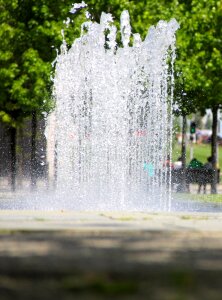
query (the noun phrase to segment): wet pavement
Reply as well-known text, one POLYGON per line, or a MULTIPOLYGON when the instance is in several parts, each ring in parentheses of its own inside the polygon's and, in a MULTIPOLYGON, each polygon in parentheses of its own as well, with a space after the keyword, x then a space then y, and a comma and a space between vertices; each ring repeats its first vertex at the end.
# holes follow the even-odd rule
MULTIPOLYGON (((35 191, 33 192, 22 189, 14 193, 10 191, 0 191, 0 210, 25 210, 56 211, 60 210, 81 211, 97 210, 104 211, 116 211, 147 212, 158 212, 165 211, 158 204, 149 202, 145 205, 138 202, 131 205, 127 205, 124 207, 117 207, 114 205, 105 204, 105 199, 101 208, 97 203, 79 203, 72 199, 71 195, 59 196, 51 191, 35 191)), ((199 201, 192 197, 195 193, 186 194, 176 193, 172 193, 172 197, 170 207, 170 212, 213 212, 215 213, 222 212, 222 202, 213 201, 213 195, 205 195, 205 198, 199 201)))

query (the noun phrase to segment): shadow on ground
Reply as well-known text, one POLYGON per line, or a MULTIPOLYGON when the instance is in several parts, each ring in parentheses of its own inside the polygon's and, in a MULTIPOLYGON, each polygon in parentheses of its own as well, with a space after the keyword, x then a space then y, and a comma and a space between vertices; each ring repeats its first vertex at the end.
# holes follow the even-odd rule
POLYGON ((0 300, 17 299, 147 299, 165 300, 202 299, 221 299, 222 291, 221 281, 222 271, 222 232, 203 232, 186 230, 176 231, 147 230, 121 231, 86 231, 79 232, 74 230, 46 231, 12 230, 1 230, 0 235, 0 300))

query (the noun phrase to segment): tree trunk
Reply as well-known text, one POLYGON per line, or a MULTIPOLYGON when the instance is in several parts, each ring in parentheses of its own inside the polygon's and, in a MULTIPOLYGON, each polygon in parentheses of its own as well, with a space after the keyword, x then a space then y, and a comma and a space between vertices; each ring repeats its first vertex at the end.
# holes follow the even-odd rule
POLYGON ((12 127, 10 129, 10 146, 11 164, 11 190, 14 191, 15 191, 16 187, 16 132, 17 132, 16 128, 12 127))
POLYGON ((36 149, 36 144, 37 126, 37 116, 35 110, 32 114, 31 131, 31 168, 30 172, 31 178, 31 189, 35 189, 36 188, 37 176, 37 166, 36 149))
POLYGON ((186 115, 183 115, 182 118, 182 145, 181 149, 182 167, 182 175, 181 186, 181 190, 182 192, 186 192, 187 191, 186 176, 186 139, 187 123, 187 119, 186 115))
POLYGON ((216 106, 212 108, 213 119, 212 130, 211 149, 212 163, 214 171, 213 176, 213 180, 211 186, 211 192, 212 194, 216 194, 217 192, 217 149, 217 136, 218 118, 218 107, 216 106))
POLYGON ((23 173, 24 158, 23 143, 23 129, 21 126, 17 131, 17 144, 20 145, 19 150, 17 147, 17 154, 16 152, 17 160, 17 166, 16 170, 17 176, 17 185, 20 187, 22 187, 23 183, 23 179, 24 171, 23 173))

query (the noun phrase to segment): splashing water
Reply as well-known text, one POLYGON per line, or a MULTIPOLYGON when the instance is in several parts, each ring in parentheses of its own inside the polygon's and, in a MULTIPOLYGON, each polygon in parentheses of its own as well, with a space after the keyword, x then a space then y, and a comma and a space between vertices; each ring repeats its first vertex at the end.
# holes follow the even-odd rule
POLYGON ((116 37, 117 29, 113 24, 113 19, 111 14, 102 13, 100 23, 89 21, 82 24, 82 33, 80 38, 76 39, 68 51, 64 42, 61 48, 61 52, 57 57, 54 81, 54 95, 56 102, 53 123, 55 127, 56 163, 56 192, 59 197, 68 198, 76 208, 124 210, 131 209, 135 210, 148 209, 170 209, 170 173, 165 163, 171 154, 172 122, 171 109, 173 93, 173 72, 175 33, 179 26, 174 18, 169 22, 160 21, 157 25, 150 28, 146 38, 142 41, 139 34, 132 35, 128 11, 123 11, 121 17, 121 33, 122 47, 117 47, 116 37))

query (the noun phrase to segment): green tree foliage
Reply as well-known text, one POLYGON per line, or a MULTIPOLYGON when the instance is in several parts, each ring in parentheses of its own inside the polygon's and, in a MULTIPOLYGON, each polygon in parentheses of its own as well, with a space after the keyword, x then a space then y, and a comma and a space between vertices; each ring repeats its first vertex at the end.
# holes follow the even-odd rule
POLYGON ((176 64, 176 68, 182 74, 184 83, 184 89, 187 93, 189 102, 198 110, 205 111, 206 108, 211 108, 215 106, 219 107, 222 103, 222 95, 221 91, 222 85, 221 79, 222 71, 222 45, 221 41, 222 31, 222 2, 214 0, 205 0, 201 1, 193 0, 188 1, 179 1, 178 12, 178 18, 181 24, 181 28, 177 34, 178 58, 176 64))
MULTIPOLYGON (((50 99, 50 89, 51 83, 50 76, 52 69, 51 62, 55 59, 56 53, 55 49, 59 48, 62 40, 61 31, 64 26, 63 20, 67 17, 71 5, 71 1, 62 1, 42 0, 38 1, 30 0, 0 0, 0 117, 4 122, 8 122, 10 125, 15 126, 21 123, 25 117, 31 115, 33 111, 39 113, 49 111, 52 106, 50 99)), ((75 36, 75 29, 71 35, 75 36)), ((70 35, 66 36, 71 38, 70 35)))
MULTIPOLYGON (((83 13, 79 12, 73 16, 69 11, 73 1, 64 1, 42 0, 38 1, 30 0, 0 0, 0 82, 0 103, 1 111, 0 116, 5 120, 17 120, 24 115, 28 115, 33 109, 45 111, 49 110, 50 79, 49 75, 52 69, 51 64, 56 54, 55 49, 61 45, 61 29, 65 27, 65 38, 70 45, 74 38, 79 35, 80 24, 85 18, 83 13), (63 22, 68 17, 72 18, 71 26, 67 29, 63 22)), ((106 1, 86 0, 90 14, 94 20, 99 21, 102 11, 112 13, 117 24, 121 13, 123 9, 129 9, 133 31, 139 32, 144 39, 150 25, 155 24, 161 19, 168 20, 174 16, 182 26, 177 34, 177 47, 178 47, 176 64, 177 84, 176 97, 181 99, 181 93, 186 93, 187 104, 183 97, 184 107, 192 109, 203 110, 222 103, 221 88, 221 44, 222 1, 206 0, 201 1, 193 0, 186 1, 178 0, 171 1, 167 0, 154 1, 136 0, 131 1, 125 0, 112 0, 106 1)))

